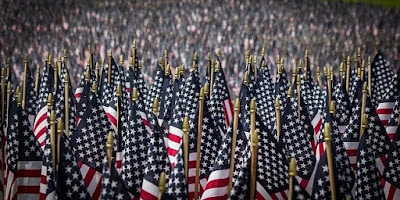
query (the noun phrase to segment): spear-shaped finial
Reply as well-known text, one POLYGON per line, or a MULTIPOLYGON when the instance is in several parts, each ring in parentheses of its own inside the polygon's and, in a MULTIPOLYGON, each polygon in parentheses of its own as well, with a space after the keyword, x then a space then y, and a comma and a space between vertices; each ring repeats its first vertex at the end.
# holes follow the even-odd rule
POLYGON ((136 102, 138 99, 138 91, 136 87, 134 87, 132 93, 132 100, 136 102))
POLYGON ((265 55, 265 47, 262 47, 261 54, 262 57, 266 56, 265 55))
POLYGON ((96 81, 93 81, 92 88, 92 92, 97 95, 97 85, 96 81))
POLYGON ((297 175, 296 166, 296 160, 293 156, 290 160, 289 169, 289 200, 293 200, 294 198, 294 185, 293 180, 296 175, 297 175))
POLYGON ((217 61, 215 67, 215 72, 219 72, 220 70, 220 62, 217 61))
POLYGON ((217 49, 217 56, 218 60, 221 60, 221 53, 220 49, 217 49))
POLYGON ((333 116, 335 113, 336 109, 335 105, 335 101, 332 100, 329 107, 329 111, 333 116))
POLYGON ((121 67, 123 64, 124 58, 123 60, 123 55, 120 55, 119 59, 119 63, 121 67))
POLYGON ((158 116, 159 110, 159 101, 157 97, 155 97, 153 101, 153 113, 157 116, 158 116))
POLYGON ((122 89, 121 84, 118 83, 116 89, 116 95, 117 97, 121 97, 122 95, 122 89))
POLYGON ((106 145, 107 151, 107 155, 108 165, 109 169, 111 169, 112 162, 112 158, 113 144, 114 137, 113 136, 113 132, 111 131, 109 131, 107 137, 107 141, 106 145))
POLYGON ((249 71, 246 71, 244 75, 244 77, 243 84, 248 85, 249 81, 249 71))
POLYGON ((167 64, 167 65, 164 71, 165 75, 165 76, 169 76, 170 74, 170 64, 167 64))

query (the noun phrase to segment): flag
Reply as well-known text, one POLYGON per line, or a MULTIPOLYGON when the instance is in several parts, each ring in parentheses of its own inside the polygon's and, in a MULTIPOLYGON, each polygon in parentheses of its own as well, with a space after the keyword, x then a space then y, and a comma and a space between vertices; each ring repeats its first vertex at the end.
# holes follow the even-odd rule
POLYGON ((350 118, 351 114, 350 101, 347 93, 344 86, 340 83, 339 83, 334 86, 334 90, 332 94, 332 100, 336 101, 335 102, 336 113, 335 111, 335 113, 338 125, 339 131, 342 135, 343 134, 346 127, 350 118))
POLYGON ((86 112, 77 127, 75 133, 71 137, 71 143, 76 151, 77 160, 84 182, 92 199, 99 199, 101 192, 102 166, 102 160, 105 156, 106 152, 105 146, 107 138, 107 133, 112 130, 111 125, 101 104, 101 101, 97 95, 92 93, 89 98, 89 103, 86 112))
POLYGON ((10 95, 9 103, 10 103, 9 107, 7 121, 8 119, 7 126, 7 133, 5 165, 6 170, 5 171, 5 182, 4 199, 9 200, 16 198, 18 191, 18 183, 16 182, 18 169, 19 151, 19 143, 18 138, 20 133, 19 128, 19 124, 21 109, 20 107, 17 107, 17 103, 14 97, 10 95))
MULTIPOLYGON (((386 126, 386 131, 390 140, 394 140, 397 130, 399 123, 399 113, 400 107, 399 109, 400 103, 400 95, 397 97, 392 110, 391 113, 388 123, 387 128, 386 126)), ((378 110, 377 111, 378 113, 378 110)))
POLYGON ((139 98, 137 101, 131 101, 131 105, 129 119, 129 125, 127 135, 123 135, 124 147, 122 151, 122 162, 121 175, 122 179, 127 187, 128 191, 132 194, 139 199, 141 190, 144 170, 146 162, 147 156, 148 145, 150 141, 150 135, 142 121, 140 109, 144 109, 143 102, 141 102, 139 98))
POLYGON ((389 200, 398 199, 400 198, 400 171, 399 167, 400 145, 400 129, 397 129, 396 134, 391 147, 390 152, 388 155, 383 175, 382 186, 383 184, 383 189, 385 194, 385 198, 389 200))
POLYGON ((62 134, 60 141, 60 162, 58 163, 58 167, 57 171, 58 175, 57 190, 57 199, 67 199, 71 200, 80 199, 90 199, 90 195, 88 192, 84 182, 75 156, 75 152, 73 150, 70 142, 68 138, 65 134, 62 134))
POLYGON ((119 175, 118 171, 115 167, 116 163, 114 158, 111 158, 111 164, 109 167, 109 163, 107 158, 106 156, 103 160, 103 175, 102 190, 101 199, 104 200, 112 200, 116 199, 121 200, 131 200, 134 198, 129 193, 126 186, 119 175))
MULTIPOLYGON (((378 107, 377 108, 377 112, 381 121, 385 128, 387 128, 389 120, 393 110, 397 96, 399 96, 399 90, 400 86, 399 81, 400 75, 400 71, 398 71, 393 77, 387 89, 386 88, 386 92, 379 103, 378 107)), ((393 138, 394 137, 390 138, 393 139, 393 138)))
MULTIPOLYGON (((50 130, 50 126, 49 126, 45 135, 45 143, 43 152, 42 165, 41 173, 40 192, 40 200, 55 199, 56 195, 57 182, 57 178, 55 173, 57 168, 53 168, 53 162, 57 162, 54 160, 52 160, 52 155, 50 130)), ((47 120, 50 121, 50 114, 47 115, 49 116, 47 120)))
POLYGON ((143 177, 143 182, 141 191, 140 195, 140 199, 158 199, 159 192, 158 185, 159 180, 161 172, 165 172, 166 176, 166 184, 169 181, 170 165, 166 151, 162 134, 162 130, 158 124, 157 118, 153 114, 151 118, 151 123, 153 134, 148 145, 147 157, 143 177))
POLYGON ((232 102, 227 85, 224 73, 222 68, 221 65, 219 71, 215 71, 214 74, 214 81, 210 98, 210 109, 212 113, 214 119, 217 120, 218 124, 221 128, 225 128, 229 127, 233 119, 233 107, 232 102))
POLYGON ((381 100, 381 98, 385 95, 386 91, 386 90, 389 86, 391 80, 394 75, 392 71, 390 69, 388 65, 385 57, 379 49, 373 60, 371 63, 371 95, 371 100, 372 104, 376 107, 381 100))
POLYGON ((168 183, 167 182, 165 194, 163 195, 163 199, 170 199, 183 200, 188 198, 188 190, 187 192, 188 187, 185 175, 185 173, 182 155, 183 154, 182 149, 181 147, 177 155, 177 161, 175 165, 171 170, 171 172, 168 183))
POLYGON ((274 92, 275 96, 275 98, 279 98, 280 110, 284 110, 284 109, 286 105, 286 99, 288 88, 289 88, 287 78, 286 72, 284 68, 283 68, 281 74, 276 76, 274 92))
POLYGON ((25 108, 24 108, 28 115, 28 119, 30 124, 31 129, 33 129, 33 126, 36 113, 36 104, 37 98, 35 90, 35 82, 32 76, 31 72, 28 67, 28 69, 26 77, 27 78, 26 83, 26 87, 25 108))
MULTIPOLYGON (((355 199, 385 199, 385 195, 380 181, 380 177, 378 169, 376 165, 375 159, 376 155, 376 150, 372 147, 374 142, 373 142, 370 137, 371 132, 365 131, 360 140, 359 146, 357 154, 357 165, 356 176, 355 195, 355 199)), ((369 122, 368 127, 372 126, 369 122)))
POLYGON ((157 71, 155 76, 154 81, 149 90, 145 104, 148 116, 151 112, 152 114, 153 102, 154 98, 157 97, 160 99, 160 94, 162 90, 163 81, 164 73, 163 66, 161 66, 158 62, 156 67, 157 71))

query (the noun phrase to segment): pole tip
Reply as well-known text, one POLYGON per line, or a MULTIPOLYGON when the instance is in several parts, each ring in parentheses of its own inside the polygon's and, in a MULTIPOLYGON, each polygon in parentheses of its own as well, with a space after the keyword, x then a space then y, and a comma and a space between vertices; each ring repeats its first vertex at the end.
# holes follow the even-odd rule
POLYGON ((276 109, 280 109, 280 106, 279 97, 276 97, 275 100, 275 107, 276 109))
POLYGON ((57 121, 57 132, 60 136, 63 132, 63 122, 62 118, 58 118, 57 121))
MULTIPOLYGON (((112 149, 113 147, 113 140, 114 140, 113 136, 113 132, 111 131, 109 131, 107 135, 107 140, 106 145, 107 149, 112 149)), ((110 156, 111 158, 111 155, 107 155, 110 156)))
POLYGON ((336 107, 335 106, 335 101, 332 100, 330 103, 329 108, 329 110, 331 114, 335 114, 336 107))
POLYGON ((331 127, 330 123, 325 123, 324 128, 324 141, 326 142, 331 140, 331 127))
POLYGON ((5 68, 1 68, 1 77, 4 78, 5 76, 5 68))
POLYGON ((52 93, 48 93, 47 101, 47 105, 50 107, 52 104, 53 98, 53 94, 52 93))
POLYGON ((266 56, 265 55, 265 47, 262 47, 261 54, 262 57, 266 56))
POLYGON ((187 132, 189 129, 189 117, 185 116, 183 122, 182 128, 183 132, 187 132))
POLYGON ((133 42, 133 48, 135 48, 135 50, 137 46, 136 41, 135 39, 133 42))
POLYGON ((249 71, 246 71, 244 75, 243 84, 248 85, 249 81, 249 71))
POLYGON ((256 107, 255 98, 252 98, 250 102, 250 112, 255 112, 256 107))
POLYGON ((363 85, 363 91, 362 89, 363 93, 366 93, 367 89, 367 82, 364 82, 363 85))
POLYGON ((240 107, 240 102, 239 98, 236 98, 235 100, 235 104, 234 109, 235 111, 239 111, 240 107))
POLYGON ((204 85, 204 96, 208 96, 209 92, 209 85, 210 84, 206 83, 204 85))
POLYGON ((93 81, 92 88, 92 92, 95 94, 97 94, 97 85, 96 81, 93 81))
POLYGON ((287 93, 287 95, 289 98, 293 97, 293 91, 292 86, 289 86, 287 93))
POLYGON ((217 56, 219 60, 221 57, 221 53, 220 49, 217 49, 217 56))
POLYGON ((202 87, 200 88, 200 92, 199 96, 200 100, 203 100, 204 98, 204 87, 202 87))
POLYGON ((119 64, 122 66, 124 59, 123 60, 123 55, 120 55, 119 60, 119 64))
POLYGON ((120 83, 118 83, 116 89, 116 95, 117 97, 121 97, 122 95, 122 88, 120 83))
POLYGON ((155 97, 153 101, 153 111, 155 114, 158 113, 159 109, 159 101, 157 97, 155 97))
POLYGON ((167 65, 164 70, 165 76, 169 76, 170 74, 170 64, 167 64, 167 65))

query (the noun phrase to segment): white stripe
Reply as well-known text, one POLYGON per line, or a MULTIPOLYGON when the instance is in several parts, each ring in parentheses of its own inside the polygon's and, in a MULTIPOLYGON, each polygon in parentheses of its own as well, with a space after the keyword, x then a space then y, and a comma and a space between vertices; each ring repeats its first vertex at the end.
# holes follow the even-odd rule
POLYGON ((349 156, 349 160, 351 165, 353 165, 357 163, 357 156, 349 156))
POLYGON ((345 145, 346 150, 358 150, 358 148, 359 142, 344 142, 344 147, 345 145))
MULTIPOLYGON (((307 185, 305 189, 305 190, 308 194, 312 194, 313 186, 314 181, 318 165, 317 161, 315 164, 315 166, 313 172, 311 175, 307 185)), ((298 176, 296 176, 297 181, 300 183, 302 178, 298 176)))
POLYGON ((16 190, 17 186, 15 186, 15 183, 17 182, 12 183, 12 182, 14 178, 14 173, 11 171, 10 170, 7 176, 7 184, 5 192, 5 198, 6 200, 8 199, 12 199, 12 198, 15 194, 17 192, 16 190))
POLYGON ((227 191, 228 187, 226 186, 222 187, 217 187, 208 189, 204 191, 202 196, 201 199, 203 200, 209 198, 223 196, 227 194, 227 191))
POLYGON ((382 175, 383 175, 384 170, 385 166, 383 162, 380 157, 379 157, 375 159, 376 163, 376 165, 381 176, 382 175))
MULTIPOLYGON (((230 106, 230 99, 227 99, 223 101, 224 104, 226 108, 227 118, 228 116, 228 121, 231 122, 233 117, 232 114, 233 114, 232 112, 232 108, 230 106)), ((227 126, 229 126, 228 124, 227 126)))
POLYGON ((210 175, 208 181, 209 182, 220 179, 225 179, 229 177, 229 169, 223 169, 221 170, 213 171, 210 175))
POLYGON ((315 128, 318 123, 321 119, 320 111, 318 109, 318 111, 314 117, 311 122, 313 127, 315 128))
POLYGON ((389 120, 391 116, 391 114, 379 114, 379 117, 381 121, 384 120, 389 120))
POLYGON ((46 200, 54 200, 55 198, 55 190, 50 193, 48 195, 47 193, 46 200))
POLYGON ((41 110, 39 110, 39 111, 36 115, 36 117, 34 122, 34 126, 35 128, 38 122, 39 118, 45 114, 47 115, 48 109, 47 105, 46 107, 45 105, 44 108, 43 106, 41 110))
POLYGON ((82 165, 80 168, 80 171, 83 178, 84 179, 89 170, 89 167, 87 165, 83 164, 82 165))
MULTIPOLYGON (((78 87, 75 92, 74 95, 75 96, 79 94, 81 94, 81 96, 84 88, 85 87, 78 87)), ((76 100, 78 102, 79 104, 79 102, 81 98, 82 97, 77 97, 76 100)))
POLYGON ((256 192, 257 192, 262 196, 263 196, 264 199, 272 199, 272 198, 261 184, 257 181, 256 186, 256 192))
POLYGON ((88 191, 89 192, 92 197, 97 188, 100 183, 101 185, 101 182, 102 174, 96 171, 93 177, 90 182, 89 186, 87 187, 88 191))
POLYGON ((397 126, 387 126, 386 131, 388 134, 395 134, 397 130, 397 126))
POLYGON ((40 186, 41 177, 18 177, 16 181, 17 181, 19 186, 40 186))
POLYGON ((202 189, 204 190, 206 186, 207 182, 207 180, 208 179, 204 178, 200 180, 200 184, 202 189))
POLYGON ((38 170, 42 169, 42 161, 18 161, 18 167, 19 169, 30 170, 38 170))
POLYGON ((385 194, 385 199, 388 199, 390 189, 391 185, 389 182, 385 181, 385 184, 383 189, 385 194))
POLYGON ((387 109, 391 109, 389 110, 393 109, 394 105, 395 107, 395 102, 383 102, 379 104, 377 110, 387 109))
MULTIPOLYGON (((143 179, 143 182, 142 189, 148 193, 156 197, 158 197, 158 193, 159 189, 157 185, 155 185, 147 180, 145 179, 143 179)), ((142 199, 141 197, 140 199, 142 199)))
POLYGON ((181 147, 182 139, 180 143, 176 143, 175 141, 169 140, 168 143, 168 147, 171 149, 177 150, 178 152, 180 145, 181 147))
POLYGON ((347 126, 345 125, 338 125, 339 132, 342 134, 344 133, 347 126))

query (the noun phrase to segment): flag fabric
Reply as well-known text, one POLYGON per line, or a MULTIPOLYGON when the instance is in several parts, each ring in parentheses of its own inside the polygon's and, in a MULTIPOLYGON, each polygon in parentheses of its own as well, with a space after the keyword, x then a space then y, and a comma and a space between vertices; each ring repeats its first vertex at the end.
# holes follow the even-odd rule
POLYGON ((397 97, 392 110, 391 113, 391 115, 389 119, 388 124, 386 128, 386 131, 390 140, 394 140, 397 130, 399 123, 400 99, 400 95, 397 97))
POLYGON ((218 123, 221 128, 228 128, 231 123, 233 119, 233 109, 232 101, 230 96, 222 66, 221 65, 219 71, 215 71, 214 74, 214 81, 210 98, 210 109, 212 112, 213 117, 218 123))
POLYGON ((107 138, 107 133, 112 130, 113 130, 104 110, 99 97, 95 94, 91 93, 89 99, 89 103, 85 114, 71 138, 71 143, 76 151, 77 160, 84 182, 92 199, 99 199, 101 192, 102 168, 102 160, 105 156, 106 150, 105 146, 107 138))
MULTIPOLYGON (((400 86, 399 82, 400 76, 400 71, 398 71, 393 77, 391 81, 386 90, 386 92, 379 103, 379 104, 377 108, 377 112, 381 121, 385 128, 387 128, 389 120, 394 108, 396 99, 399 94, 399 90, 400 86)), ((390 138, 393 139, 393 138, 394 137, 390 138)))
POLYGON ((166 184, 169 180, 169 176, 171 168, 168 158, 167 152, 166 151, 162 134, 162 130, 158 124, 157 118, 153 114, 151 117, 151 123, 153 134, 151 138, 148 146, 147 157, 143 177, 143 181, 142 188, 140 194, 140 199, 158 199, 159 192, 158 185, 159 180, 161 172, 165 172, 166 176, 166 184))
POLYGON ((382 184, 385 195, 385 199, 391 200, 398 199, 400 198, 400 171, 399 167, 400 145, 400 129, 397 129, 396 132, 394 140, 393 140, 391 148, 387 158, 387 160, 384 171, 383 176, 382 184))
POLYGON ((334 86, 334 90, 332 94, 332 100, 336 101, 335 102, 336 113, 335 111, 335 113, 338 125, 339 131, 342 135, 343 134, 346 127, 350 118, 351 114, 350 101, 347 93, 344 86, 340 83, 339 83, 334 86))
POLYGON ((33 125, 36 113, 36 104, 37 98, 35 90, 35 82, 32 75, 31 70, 28 69, 26 77, 27 78, 26 83, 26 93, 25 104, 25 108, 24 108, 28 115, 28 119, 30 124, 31 129, 33 129, 33 125))
MULTIPOLYGON (((385 195, 381 183, 380 178, 380 174, 376 165, 375 159, 376 155, 376 151, 373 147, 374 143, 370 137, 371 132, 370 134, 367 130, 361 137, 357 154, 357 168, 356 172, 355 193, 355 199, 385 199, 385 195)), ((371 125, 369 122, 368 127, 371 125)))
POLYGON ((129 193, 125 184, 122 180, 115 166, 116 165, 115 160, 112 156, 111 160, 111 164, 110 166, 107 158, 106 156, 103 160, 103 172, 102 190, 101 199, 104 200, 112 200, 116 199, 121 200, 132 200, 133 198, 131 194, 129 193))
POLYGON ((122 151, 122 161, 121 176, 128 190, 134 197, 139 198, 141 190, 144 171, 145 166, 147 157, 148 145, 150 141, 150 134, 146 129, 145 125, 143 124, 140 112, 140 109, 144 109, 143 104, 140 100, 137 101, 131 101, 131 105, 129 119, 129 126, 128 131, 125 136, 123 134, 124 147, 122 151))
POLYGON ((372 104, 376 107, 381 100, 381 98, 385 95, 386 91, 386 90, 389 86, 391 80, 394 75, 392 71, 390 69, 388 65, 385 57, 379 49, 373 60, 371 63, 371 95, 371 100, 372 104))
POLYGON ((60 162, 58 163, 57 174, 58 172, 57 193, 57 199, 67 199, 71 200, 80 199, 91 199, 86 187, 77 162, 74 151, 68 138, 65 134, 62 134, 60 141, 60 162))
POLYGON ((170 177, 169 175, 169 180, 166 186, 166 190, 163 196, 163 199, 168 199, 183 200, 188 198, 188 187, 186 179, 182 155, 183 154, 182 149, 181 147, 177 155, 177 161, 175 165, 171 170, 170 177))
POLYGON ((5 164, 6 169, 5 172, 5 182, 4 199, 8 200, 15 199, 17 195, 18 191, 18 183, 16 182, 18 171, 19 149, 19 142, 18 138, 20 133, 19 128, 19 123, 21 111, 19 105, 17 108, 17 103, 14 97, 10 95, 10 102, 8 114, 7 133, 5 164))
MULTIPOLYGON (((48 127, 47 132, 45 136, 46 137, 44 142, 45 142, 43 153, 41 174, 40 193, 40 200, 55 199, 56 195, 57 183, 56 168, 53 167, 53 162, 57 162, 56 161, 52 159, 51 139, 50 132, 50 127, 48 127)), ((48 119, 50 122, 50 114, 48 114, 48 119)))
POLYGON ((149 90, 149 92, 147 98, 145 102, 146 110, 147 110, 147 114, 150 115, 151 112, 152 114, 153 102, 154 98, 157 97, 159 98, 162 90, 163 80, 164 75, 164 71, 162 67, 158 62, 156 67, 157 71, 155 76, 154 81, 149 90))
POLYGON ((274 91, 275 97, 279 99, 280 106, 280 110, 284 110, 284 109, 286 105, 286 100, 287 93, 289 86, 288 84, 286 72, 284 68, 283 68, 281 74, 276 76, 275 85, 274 91))
POLYGON ((172 96, 174 95, 172 93, 173 89, 173 85, 172 81, 171 70, 169 72, 167 76, 165 73, 165 68, 164 71, 162 86, 162 89, 160 93, 155 96, 159 99, 159 115, 158 117, 160 126, 164 126, 163 127, 164 130, 168 130, 168 126, 171 116, 171 108, 170 110, 172 96), (165 123, 164 125, 162 124, 165 123))

